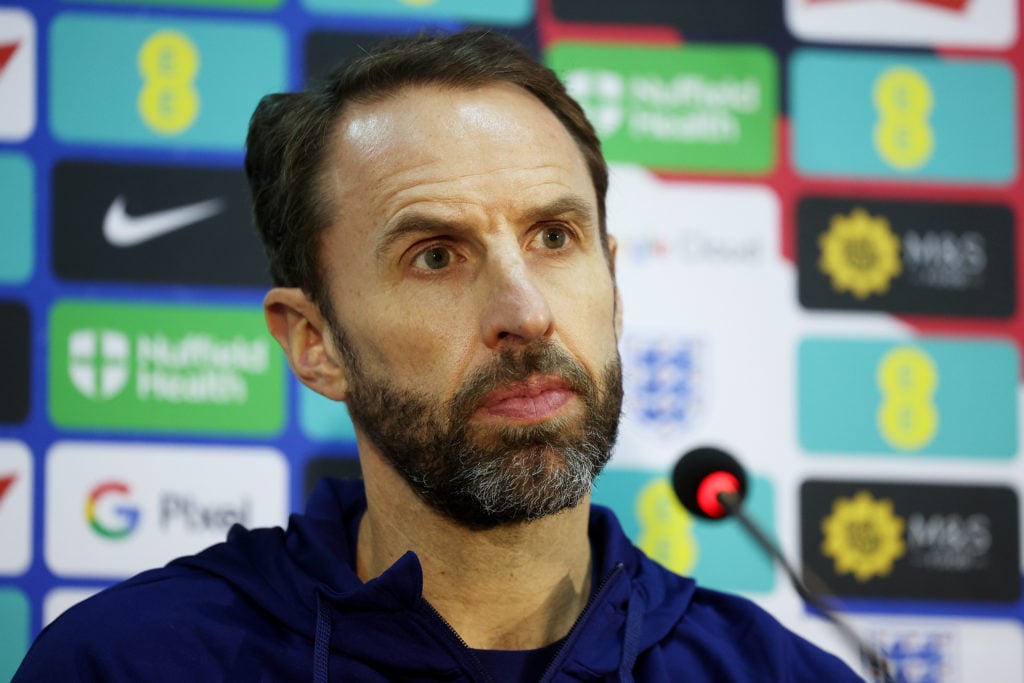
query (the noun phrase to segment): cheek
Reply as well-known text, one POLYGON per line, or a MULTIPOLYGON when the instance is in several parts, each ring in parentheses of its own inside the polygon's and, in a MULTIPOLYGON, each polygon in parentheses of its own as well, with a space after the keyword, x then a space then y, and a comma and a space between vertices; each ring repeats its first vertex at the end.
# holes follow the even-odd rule
POLYGON ((601 365, 616 351, 614 287, 606 270, 587 278, 578 278, 565 283, 552 307, 559 333, 573 352, 583 356, 586 363, 601 365))
POLYGON ((466 312, 457 316, 457 311, 464 311, 466 307, 443 305, 431 300, 409 305, 397 304, 392 298, 388 303, 380 302, 375 305, 368 300, 355 314, 361 317, 357 332, 353 330, 357 351, 365 350, 366 363, 371 363, 393 380, 400 383, 410 377, 417 383, 432 381, 431 377, 445 370, 452 371, 450 366, 465 354, 471 345, 472 332, 477 329, 466 312))

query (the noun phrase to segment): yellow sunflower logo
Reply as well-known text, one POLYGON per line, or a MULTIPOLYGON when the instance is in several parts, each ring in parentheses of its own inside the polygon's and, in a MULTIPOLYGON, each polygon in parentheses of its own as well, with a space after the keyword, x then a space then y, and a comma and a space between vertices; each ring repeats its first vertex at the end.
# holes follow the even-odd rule
POLYGON ((864 582, 876 576, 887 576, 892 570, 894 562, 905 554, 906 548, 903 538, 905 526, 904 520, 893 512, 892 500, 876 499, 867 491, 861 491, 851 498, 839 498, 834 501, 831 514, 822 521, 821 527, 825 537, 821 549, 825 555, 834 559, 836 574, 853 574, 857 581, 864 582))
POLYGON ((819 267, 831 280, 833 289, 839 292, 850 291, 858 300, 863 300, 872 294, 886 294, 892 280, 903 271, 900 256, 901 243, 899 237, 893 233, 887 220, 883 217, 872 217, 865 209, 857 207, 847 216, 839 214, 833 216, 828 231, 820 236, 819 245, 821 252, 819 267))

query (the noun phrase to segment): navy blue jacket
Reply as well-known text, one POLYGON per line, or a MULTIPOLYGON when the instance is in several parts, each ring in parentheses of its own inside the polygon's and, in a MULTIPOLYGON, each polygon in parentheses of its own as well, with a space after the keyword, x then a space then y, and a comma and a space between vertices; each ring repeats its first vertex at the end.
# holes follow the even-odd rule
MULTIPOLYGON (((361 483, 327 480, 313 493, 306 514, 292 516, 287 530, 232 528, 227 541, 121 583, 70 609, 39 635, 13 681, 269 681, 489 681, 474 656, 422 597, 422 572, 415 554, 407 553, 381 576, 364 584, 353 571, 358 524, 366 504, 361 483)), ((589 530, 599 583, 592 599, 548 669, 544 681, 679 681, 690 683, 766 682, 846 683, 862 680, 839 660, 788 631, 764 611, 746 599, 697 587, 693 581, 665 570, 632 545, 609 510, 594 505, 589 530)))

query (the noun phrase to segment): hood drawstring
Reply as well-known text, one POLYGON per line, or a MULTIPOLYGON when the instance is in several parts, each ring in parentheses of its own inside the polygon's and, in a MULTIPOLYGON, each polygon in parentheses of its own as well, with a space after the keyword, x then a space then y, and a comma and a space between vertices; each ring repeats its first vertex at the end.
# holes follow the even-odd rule
POLYGON ((315 633, 313 677, 314 683, 329 683, 329 657, 332 628, 332 623, 329 605, 324 605, 324 600, 321 593, 317 590, 316 594, 317 610, 317 617, 315 633))
POLYGON ((642 601, 639 594, 634 593, 628 600, 622 658, 620 662, 619 673, 619 682, 624 683, 633 683, 633 668, 639 653, 639 646, 642 627, 642 618, 643 614, 642 601))

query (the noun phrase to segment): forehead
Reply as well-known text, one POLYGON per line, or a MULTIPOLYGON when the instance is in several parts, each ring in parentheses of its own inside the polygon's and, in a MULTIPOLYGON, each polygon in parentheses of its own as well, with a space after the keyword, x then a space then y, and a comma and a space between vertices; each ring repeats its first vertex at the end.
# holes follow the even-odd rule
POLYGON ((404 145, 415 146, 449 137, 461 138, 480 135, 517 140, 526 143, 537 142, 574 145, 571 136, 555 115, 536 97, 521 87, 508 83, 493 83, 467 89, 431 84, 408 86, 386 95, 348 107, 336 126, 336 141, 343 146, 360 146, 369 161, 376 152, 384 152, 389 142, 395 142, 398 135, 404 145))
POLYGON ((582 152, 563 124, 541 101, 520 87, 503 83, 465 89, 427 85, 404 88, 386 97, 350 106, 336 125, 325 169, 325 191, 335 199, 339 221, 349 214, 346 207, 360 206, 366 219, 385 222, 408 204, 432 196, 452 202, 494 202, 513 199, 512 192, 520 192, 521 201, 551 201, 540 194, 572 191, 597 204, 593 186, 582 152))

